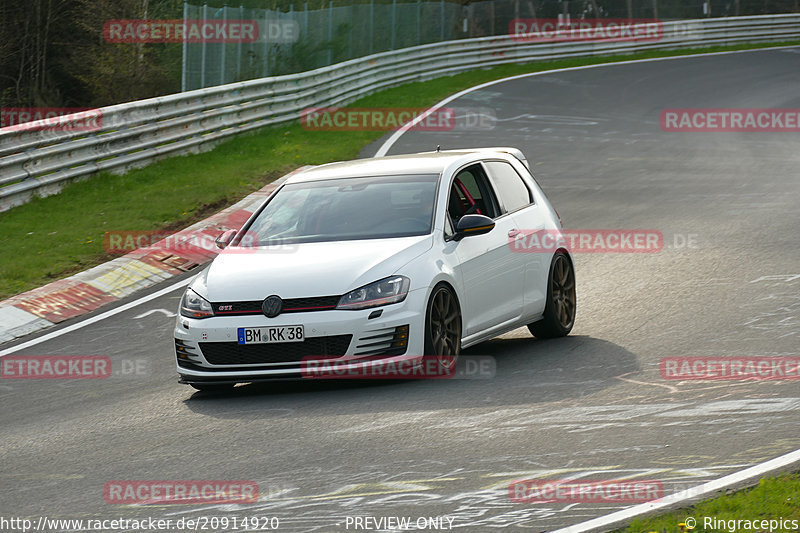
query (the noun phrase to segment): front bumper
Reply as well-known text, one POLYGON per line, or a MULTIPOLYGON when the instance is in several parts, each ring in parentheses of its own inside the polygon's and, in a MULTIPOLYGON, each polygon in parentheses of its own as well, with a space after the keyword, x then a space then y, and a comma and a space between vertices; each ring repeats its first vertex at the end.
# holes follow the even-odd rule
POLYGON ((270 319, 262 315, 230 316, 218 316, 204 319, 193 319, 178 315, 174 332, 177 370, 182 383, 229 383, 308 378, 306 358, 320 357, 333 358, 344 368, 351 363, 357 368, 359 360, 401 361, 422 356, 424 349, 425 290, 410 291, 404 302, 365 310, 331 310, 285 314, 270 319), (257 344, 239 345, 237 339, 237 329, 243 327, 287 326, 304 325, 305 341, 301 343, 257 344), (405 345, 399 342, 405 336, 405 345))

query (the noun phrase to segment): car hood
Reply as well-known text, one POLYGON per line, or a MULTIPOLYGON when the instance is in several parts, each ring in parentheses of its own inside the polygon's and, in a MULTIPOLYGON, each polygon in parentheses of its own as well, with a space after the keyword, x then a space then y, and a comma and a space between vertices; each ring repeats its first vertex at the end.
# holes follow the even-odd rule
POLYGON ((401 267, 431 248, 432 235, 421 236, 385 239, 308 243, 290 246, 241 249, 233 248, 223 251, 191 284, 192 289, 211 302, 244 301, 261 300, 274 293, 283 298, 341 295, 366 284, 397 273, 401 267))

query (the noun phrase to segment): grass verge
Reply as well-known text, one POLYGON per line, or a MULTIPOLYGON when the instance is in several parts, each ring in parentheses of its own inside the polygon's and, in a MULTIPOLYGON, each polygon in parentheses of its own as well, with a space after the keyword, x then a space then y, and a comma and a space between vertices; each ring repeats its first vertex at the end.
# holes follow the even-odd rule
POLYGON ((800 472, 761 479, 757 486, 728 494, 702 502, 690 507, 645 519, 637 519, 618 533, 666 533, 679 532, 704 533, 714 532, 741 533, 774 531, 775 532, 788 532, 800 530, 800 472))
MULTIPOLYGON (((116 257, 104 252, 103 237, 105 232, 125 231, 176 230, 187 226, 238 200, 283 174, 299 166, 355 158, 363 147, 381 136, 384 132, 362 132, 306 131, 295 122, 268 128, 228 140, 209 152, 172 158, 120 175, 101 173, 85 181, 71 184, 58 195, 34 200, 0 215, 0 300, 86 269, 116 257)), ((751 49, 797 43, 793 42, 670 51, 497 66, 424 82, 407 84, 369 95, 349 105, 353 107, 422 107, 431 105, 451 94, 484 82, 520 74, 575 66, 718 51, 751 49)))

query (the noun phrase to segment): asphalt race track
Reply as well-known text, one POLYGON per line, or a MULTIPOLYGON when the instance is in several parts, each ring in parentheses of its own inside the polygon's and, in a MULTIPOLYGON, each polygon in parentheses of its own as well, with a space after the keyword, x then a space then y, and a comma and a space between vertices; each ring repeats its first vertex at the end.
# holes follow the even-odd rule
POLYGON ((508 483, 519 478, 641 479, 661 481, 667 495, 800 448, 800 388, 797 381, 678 381, 661 379, 658 362, 665 357, 799 356, 800 341, 800 140, 794 132, 663 132, 658 119, 663 108, 800 108, 800 49, 784 49, 618 65, 533 76, 501 83, 466 95, 450 105, 492 110, 492 128, 408 132, 391 148, 391 154, 443 148, 508 145, 521 147, 568 229, 653 229, 664 233, 663 252, 577 254, 578 320, 570 338, 538 342, 524 328, 469 349, 466 354, 494 356, 497 375, 489 379, 356 383, 284 383, 244 386, 227 395, 202 394, 177 383, 171 330, 182 288, 116 315, 17 352, 29 355, 107 355, 116 370, 110 378, 95 380, 1 380, 0 516, 67 518, 173 518, 206 516, 279 517, 279 531, 346 531, 346 516, 448 517, 458 531, 545 531, 581 522, 629 505, 556 502, 514 503, 508 497, 508 483), (256 480, 261 500, 255 505, 115 505, 104 502, 103 488, 109 480, 256 480))

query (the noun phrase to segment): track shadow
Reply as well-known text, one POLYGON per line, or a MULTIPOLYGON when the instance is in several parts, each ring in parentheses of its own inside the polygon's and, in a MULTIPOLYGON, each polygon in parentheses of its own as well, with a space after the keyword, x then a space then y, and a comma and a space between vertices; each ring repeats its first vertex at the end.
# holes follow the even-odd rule
POLYGON ((289 381, 258 383, 242 385, 224 393, 196 392, 183 401, 190 410, 209 416, 225 418, 248 418, 281 417, 298 411, 304 414, 353 414, 481 407, 506 407, 556 401, 585 396, 619 383, 614 377, 640 369, 636 355, 611 342, 586 336, 572 336, 561 339, 539 340, 530 337, 493 339, 463 351, 465 358, 494 360, 493 376, 482 375, 476 379, 359 380, 289 381))

